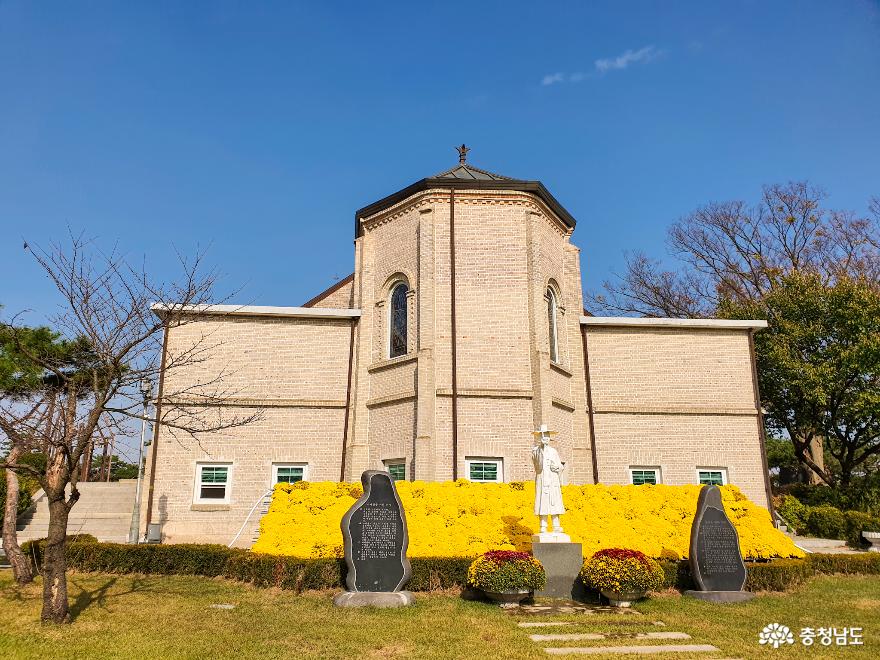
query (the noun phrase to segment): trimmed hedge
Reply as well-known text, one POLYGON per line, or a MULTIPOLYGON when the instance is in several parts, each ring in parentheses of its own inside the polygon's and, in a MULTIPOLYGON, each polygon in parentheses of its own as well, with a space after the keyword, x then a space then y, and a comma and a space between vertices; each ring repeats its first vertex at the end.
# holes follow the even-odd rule
POLYGON ((849 545, 856 548, 863 547, 865 543, 861 536, 861 531, 880 531, 880 518, 861 511, 851 510, 844 511, 829 504, 824 504, 817 506, 807 506, 791 495, 785 495, 778 504, 777 511, 797 533, 822 538, 846 540, 849 545))
POLYGON ((861 554, 809 554, 806 560, 815 574, 880 575, 880 553, 865 553, 861 554))
MULTIPOLYGON (((343 589, 346 570, 345 562, 339 558, 303 559, 286 556, 271 555, 207 544, 132 545, 94 542, 94 537, 82 538, 72 536, 68 538, 67 553, 68 566, 79 571, 123 574, 194 575, 225 578, 253 584, 259 587, 275 587, 300 593, 305 590, 343 589)), ((811 554, 805 559, 783 559, 765 562, 749 562, 746 589, 752 591, 784 591, 797 587, 815 574, 880 574, 880 553, 833 555, 811 554)), ((431 591, 466 587, 470 558, 411 558, 412 576, 407 588, 413 591, 431 591)), ((683 590, 693 588, 688 561, 659 561, 664 573, 663 587, 683 590)), ((42 564, 44 540, 26 542, 21 548, 37 567, 42 564)))
MULTIPOLYGON (((785 591, 803 584, 814 572, 806 560, 798 559, 780 559, 767 562, 747 562, 747 577, 745 589, 749 591, 785 591)), ((660 561, 665 574, 664 587, 682 590, 697 588, 690 573, 690 566, 688 561, 660 561)))
POLYGON ((778 561, 749 564, 745 589, 752 592, 767 591, 786 591, 800 586, 810 578, 814 572, 807 560, 797 559, 783 559, 778 561))
MULTIPOLYGON (((124 574, 195 575, 210 577, 221 577, 253 584, 259 587, 274 587, 301 592, 308 589, 330 589, 343 587, 346 573, 345 561, 341 559, 302 559, 286 556, 267 555, 219 545, 205 544, 132 545, 111 543, 96 543, 69 537, 66 554, 69 567, 80 571, 124 574)), ((468 558, 411 558, 412 574, 408 589, 418 591, 427 591, 451 588, 466 585, 468 568, 472 560, 468 558)), ((37 567, 42 565, 44 540, 26 542, 21 548, 37 567)))
POLYGON ((880 475, 875 474, 870 477, 861 479, 849 486, 838 485, 832 488, 826 485, 794 484, 781 487, 780 491, 793 496, 806 506, 813 507, 827 504, 842 510, 855 510, 868 513, 875 516, 880 516, 880 475))

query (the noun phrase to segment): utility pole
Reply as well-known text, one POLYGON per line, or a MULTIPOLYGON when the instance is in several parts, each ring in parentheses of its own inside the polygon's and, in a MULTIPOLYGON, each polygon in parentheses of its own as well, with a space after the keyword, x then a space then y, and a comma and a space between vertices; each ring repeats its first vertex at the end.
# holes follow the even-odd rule
POLYGON ((136 497, 129 535, 129 543, 136 544, 139 542, 140 511, 141 502, 143 471, 143 458, 145 443, 147 423, 147 410, 152 394, 152 383, 149 379, 143 378, 140 383, 140 391, 143 399, 141 432, 139 446, 136 497))

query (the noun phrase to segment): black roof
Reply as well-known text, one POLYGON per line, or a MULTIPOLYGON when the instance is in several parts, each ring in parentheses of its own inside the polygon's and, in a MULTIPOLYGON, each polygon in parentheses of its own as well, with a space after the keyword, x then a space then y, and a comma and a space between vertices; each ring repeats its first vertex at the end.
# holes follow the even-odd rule
POLYGON ((420 191, 437 188, 470 190, 475 189, 510 190, 532 193, 539 197, 569 228, 574 229, 576 222, 574 218, 553 196, 540 181, 533 181, 516 179, 489 172, 466 163, 461 163, 446 171, 420 180, 390 195, 360 209, 355 214, 355 238, 361 235, 360 219, 377 213, 420 191))

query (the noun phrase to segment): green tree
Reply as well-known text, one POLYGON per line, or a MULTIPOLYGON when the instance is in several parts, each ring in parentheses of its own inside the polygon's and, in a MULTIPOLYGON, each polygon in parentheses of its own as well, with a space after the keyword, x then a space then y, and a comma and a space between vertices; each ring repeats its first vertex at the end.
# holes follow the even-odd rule
MULTIPOLYGON (((12 567, 14 577, 20 585, 34 580, 30 563, 24 556, 17 541, 16 526, 17 518, 30 504, 30 494, 35 489, 36 479, 34 475, 19 476, 15 469, 0 470, 2 477, 0 500, 0 515, 4 552, 12 567)), ((23 413, 27 411, 34 398, 46 386, 45 371, 29 360, 13 338, 12 329, 0 325, 0 397, 11 400, 23 413)), ((25 351, 43 355, 56 354, 64 349, 58 344, 58 335, 46 327, 24 328, 14 328, 20 345, 26 347, 25 351)), ((14 443, 0 423, 0 446, 5 452, 4 462, 14 464, 18 462, 29 463, 33 467, 33 461, 26 461, 28 454, 36 448, 25 430, 21 433, 20 442, 14 443)))
POLYGON ((110 481, 117 481, 127 479, 136 479, 138 475, 138 467, 136 463, 129 463, 116 454, 105 457, 100 451, 93 454, 91 461, 91 469, 89 477, 91 481, 99 481, 106 478, 106 474, 103 473, 104 467, 103 463, 105 459, 109 461, 110 465, 110 481))
MULTIPOLYGON (((718 316, 725 301, 753 309, 793 275, 814 276, 823 286, 832 287, 840 280, 858 281, 880 290, 880 196, 870 200, 867 215, 831 209, 824 205, 826 194, 806 181, 765 186, 758 200, 752 204, 739 200, 707 203, 672 224, 667 233, 668 265, 639 252, 625 255, 625 271, 603 283, 603 292, 589 295, 593 309, 616 313, 688 318, 718 316)), ((825 457, 823 432, 814 430, 809 448, 798 449, 799 439, 791 438, 802 467, 812 483, 821 483, 825 457)))
MULTIPOLYGON (((18 485, 16 499, 10 507, 16 510, 16 515, 20 515, 28 509, 31 503, 30 492, 30 484, 26 478, 18 479, 18 485)), ((5 469, 0 469, 0 525, 4 522, 6 514, 5 510, 7 498, 7 493, 8 483, 5 469)))
POLYGON ((756 301, 721 301, 719 314, 728 318, 762 318, 768 320, 768 329, 755 335, 755 345, 760 387, 768 424, 772 430, 786 432, 792 441, 795 455, 827 484, 849 486, 853 478, 873 468, 880 452, 880 292, 873 283, 841 277, 828 284, 815 274, 792 274, 781 279, 774 289, 756 301), (835 459, 831 467, 820 466, 809 451, 816 436, 824 438, 825 448, 835 459))
POLYGON ((771 471, 777 471, 773 477, 775 487, 795 481, 800 471, 800 464, 795 454, 792 442, 786 438, 769 436, 765 440, 768 466, 771 471))

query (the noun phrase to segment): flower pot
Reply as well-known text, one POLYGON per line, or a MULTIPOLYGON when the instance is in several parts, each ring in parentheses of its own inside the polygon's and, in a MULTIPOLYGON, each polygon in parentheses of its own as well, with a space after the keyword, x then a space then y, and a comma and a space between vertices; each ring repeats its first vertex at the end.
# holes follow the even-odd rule
POLYGON ((608 599, 611 606, 618 607, 629 607, 633 601, 639 600, 645 596, 646 591, 620 592, 606 591, 602 589, 601 594, 608 599))
POLYGON ((502 607, 506 606, 511 607, 516 605, 526 599, 531 597, 533 592, 527 589, 512 589, 499 592, 487 591, 484 590, 486 597, 493 601, 500 603, 502 607))
POLYGON ((880 552, 880 532, 862 531, 861 535, 870 545, 868 552, 880 552))

